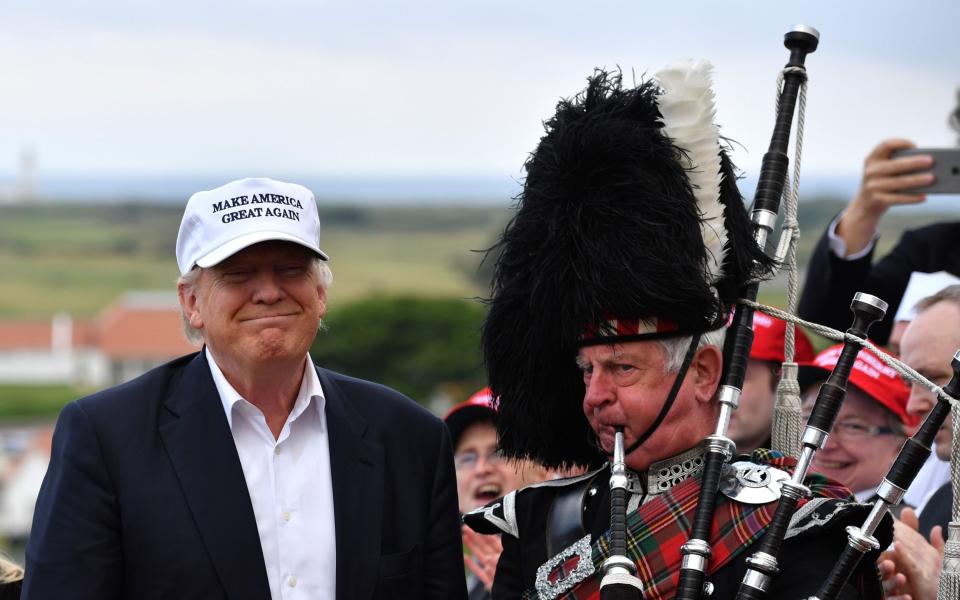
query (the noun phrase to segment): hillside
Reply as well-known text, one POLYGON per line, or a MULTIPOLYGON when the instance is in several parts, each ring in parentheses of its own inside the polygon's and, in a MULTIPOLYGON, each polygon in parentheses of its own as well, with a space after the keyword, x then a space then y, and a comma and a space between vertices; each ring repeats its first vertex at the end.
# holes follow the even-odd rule
MULTIPOLYGON (((1 207, 0 232, 0 318, 45 318, 62 309, 81 317, 92 316, 125 291, 132 289, 172 289, 177 276, 173 250, 182 207, 165 204, 87 204, 69 203, 1 207)), ((509 216, 509 208, 492 206, 417 206, 366 207, 321 204, 322 247, 329 253, 336 280, 330 294, 331 307, 373 294, 386 295, 403 293, 434 297, 474 297, 486 293, 477 270, 483 255, 479 250, 490 246, 509 216)), ((820 232, 843 205, 835 201, 818 201, 802 204, 800 214, 802 237, 798 256, 804 265, 820 232)), ((904 229, 947 218, 943 215, 898 210, 887 216, 879 249, 885 253, 904 229)), ((761 288, 765 298, 773 302, 782 302, 776 281, 761 288)))

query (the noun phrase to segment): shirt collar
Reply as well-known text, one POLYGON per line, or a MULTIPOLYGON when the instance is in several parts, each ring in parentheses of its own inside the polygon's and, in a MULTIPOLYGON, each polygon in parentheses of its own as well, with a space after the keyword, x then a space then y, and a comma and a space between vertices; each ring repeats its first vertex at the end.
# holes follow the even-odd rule
POLYGON ((867 489, 858 492, 854 492, 854 496, 857 501, 862 503, 867 502, 876 495, 877 487, 867 489))
MULTIPOLYGON (((305 358, 306 364, 297 397, 293 408, 289 416, 288 421, 294 420, 304 412, 309 405, 313 404, 321 417, 321 424, 325 421, 322 417, 324 415, 325 399, 317 372, 308 353, 305 358), (316 401, 311 403, 311 399, 316 401)), ((233 414, 234 406, 241 400, 247 402, 226 379, 209 349, 205 347, 205 355, 228 422, 228 426, 233 427, 233 414)))

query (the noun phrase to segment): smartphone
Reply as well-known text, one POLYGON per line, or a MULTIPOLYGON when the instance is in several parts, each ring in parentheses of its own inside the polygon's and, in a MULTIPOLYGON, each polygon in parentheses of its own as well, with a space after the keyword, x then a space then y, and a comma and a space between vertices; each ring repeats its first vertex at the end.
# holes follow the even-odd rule
POLYGON ((935 176, 934 182, 928 186, 904 191, 911 193, 938 194, 960 194, 960 147, 956 148, 917 148, 897 151, 892 154, 891 158, 919 155, 931 155, 935 162, 930 170, 935 176))

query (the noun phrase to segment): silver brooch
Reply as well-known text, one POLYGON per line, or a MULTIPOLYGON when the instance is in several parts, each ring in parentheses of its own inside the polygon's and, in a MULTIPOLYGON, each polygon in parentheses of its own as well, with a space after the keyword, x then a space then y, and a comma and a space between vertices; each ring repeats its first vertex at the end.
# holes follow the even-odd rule
POLYGON ((720 483, 720 491, 728 497, 736 501, 747 504, 765 504, 779 499, 781 494, 781 483, 790 478, 786 472, 767 465, 760 465, 747 461, 741 461, 724 466, 720 483))
POLYGON ((538 568, 536 576, 535 587, 541 600, 551 600, 568 591, 577 584, 585 580, 596 572, 592 559, 591 536, 588 534, 549 560, 538 568))

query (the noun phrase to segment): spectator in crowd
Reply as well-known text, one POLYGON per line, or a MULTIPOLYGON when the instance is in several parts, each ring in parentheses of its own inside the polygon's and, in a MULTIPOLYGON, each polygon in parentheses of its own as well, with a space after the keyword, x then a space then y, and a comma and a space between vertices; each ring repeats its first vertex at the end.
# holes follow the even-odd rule
MULTIPOLYGON (((547 470, 529 461, 506 461, 497 450, 496 413, 490 388, 484 388, 451 409, 444 418, 450 433, 454 449, 460 514, 468 512, 521 487, 547 479, 547 470)), ((463 539, 470 553, 463 556, 469 571, 467 582, 469 600, 489 600, 497 562, 502 549, 498 536, 481 535, 464 526, 463 539)))
MULTIPOLYGON (((955 242, 960 236, 960 221, 935 224, 905 232, 889 254, 874 264, 872 258, 881 219, 890 207, 922 203, 926 198, 925 194, 908 191, 932 184, 935 176, 925 171, 933 165, 933 158, 928 155, 893 157, 896 151, 915 147, 914 143, 905 139, 887 139, 872 150, 865 161, 861 186, 849 204, 830 225, 817 244, 808 266, 806 280, 798 311, 801 317, 843 330, 849 322, 849 302, 857 291, 868 292, 886 300, 890 306, 885 318, 871 328, 871 336, 881 343, 886 343, 891 333, 894 317, 912 271, 929 273, 942 271, 960 276, 960 253, 955 242)), ((960 91, 957 103, 949 119, 951 127, 960 134, 960 91)))
MULTIPOLYGON (((951 483, 947 482, 931 493, 918 507, 919 516, 905 510, 900 522, 895 523, 895 541, 893 550, 885 554, 881 566, 889 593, 899 597, 908 594, 915 600, 933 600, 936 596, 944 545, 944 530, 951 519, 952 495, 951 483)), ((938 385, 945 385, 953 376, 951 361, 954 354, 960 347, 960 285, 952 285, 921 301, 916 306, 917 314, 904 333, 902 343, 903 361, 938 385)), ((913 384, 907 410, 916 416, 925 416, 937 401, 933 394, 921 386, 913 384)), ((949 462, 952 445, 952 415, 949 415, 935 438, 937 458, 949 462)))
POLYGON ((244 179, 190 197, 177 238, 178 291, 188 337, 204 342, 204 350, 159 367, 130 382, 66 405, 58 419, 50 465, 39 495, 27 555, 24 597, 29 600, 210 599, 281 599, 292 593, 310 599, 358 598, 465 599, 452 446, 444 423, 392 389, 318 368, 307 355, 325 311, 331 274, 319 245, 320 226, 314 194, 302 186, 265 179, 244 179))
MULTIPOLYGON (((913 272, 894 318, 894 324, 887 347, 895 355, 899 356, 902 337, 908 325, 916 317, 916 305, 923 299, 933 295, 947 286, 960 283, 960 279, 945 272, 931 273, 913 272)), ((934 452, 925 463, 904 496, 903 503, 915 507, 920 512, 931 493, 950 480, 950 465, 937 457, 937 447, 934 443, 934 452)))
MULTIPOLYGON (((848 487, 861 502, 870 500, 898 453, 908 431, 917 425, 918 418, 907 413, 907 401, 911 391, 896 371, 884 363, 865 347, 860 352, 851 370, 846 395, 831 432, 824 446, 815 456, 812 467, 848 487)), ((820 386, 827 378, 838 361, 843 344, 828 347, 810 363, 800 366, 799 378, 803 393, 804 421, 808 417, 813 408, 820 386)))
POLYGON ((895 356, 900 356, 901 352, 900 346, 904 332, 917 313, 916 306, 920 301, 951 285, 960 284, 960 277, 942 271, 934 273, 925 273, 916 271, 911 274, 895 315, 890 336, 886 347, 895 356))
MULTIPOLYGON (((938 385, 945 385, 952 377, 951 361, 955 352, 960 348, 960 285, 952 285, 917 304, 917 315, 905 332, 902 345, 904 362, 938 385)), ((951 486, 948 482, 932 494, 920 511, 920 531, 927 537, 935 524, 945 528, 950 518, 950 508, 952 504, 951 486)), ((928 413, 936 401, 933 394, 919 385, 913 385, 907 410, 920 417, 928 413)), ((935 439, 938 458, 949 462, 952 446, 952 414, 942 426, 935 439)))
MULTIPOLYGON (((759 448, 771 448, 771 429, 777 390, 784 358, 785 321, 757 312, 753 318, 754 338, 746 371, 738 409, 732 413, 727 435, 736 443, 738 454, 748 454, 759 448)), ((814 356, 812 345, 803 331, 796 328, 795 363, 811 361, 814 356)))
POLYGON ((0 600, 19 600, 23 575, 23 570, 17 565, 0 554, 0 600))
POLYGON ((450 433, 454 451, 454 460, 457 472, 457 481, 459 508, 461 514, 468 512, 525 485, 542 481, 547 477, 547 470, 528 461, 505 461, 497 451, 496 412, 489 388, 484 388, 451 409, 444 418, 450 433))

